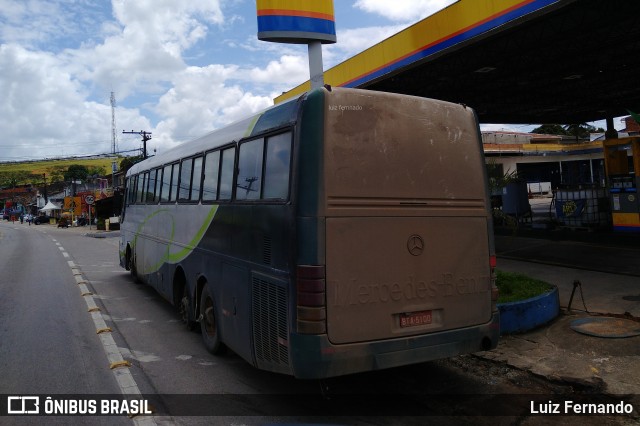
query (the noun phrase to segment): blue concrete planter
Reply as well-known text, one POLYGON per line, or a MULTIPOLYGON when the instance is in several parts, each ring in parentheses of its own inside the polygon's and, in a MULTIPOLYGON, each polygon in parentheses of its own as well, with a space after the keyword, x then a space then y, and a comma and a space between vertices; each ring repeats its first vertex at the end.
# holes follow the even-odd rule
POLYGON ((546 323, 557 317, 560 311, 559 296, 558 289, 554 286, 553 290, 548 293, 532 298, 515 302, 501 303, 497 305, 500 312, 500 330, 501 334, 511 334, 529 331, 546 323))

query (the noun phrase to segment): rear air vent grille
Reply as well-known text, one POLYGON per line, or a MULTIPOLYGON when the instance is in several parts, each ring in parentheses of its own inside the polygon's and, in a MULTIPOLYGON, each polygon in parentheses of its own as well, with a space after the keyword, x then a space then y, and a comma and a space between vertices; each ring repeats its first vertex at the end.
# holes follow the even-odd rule
POLYGON ((272 257, 272 240, 270 237, 264 236, 263 239, 263 263, 269 265, 271 265, 272 257))
POLYGON ((259 367, 265 367, 272 370, 287 372, 289 366, 288 329, 287 322, 287 291, 283 284, 279 285, 257 276, 253 276, 252 285, 253 333, 256 359, 259 367))

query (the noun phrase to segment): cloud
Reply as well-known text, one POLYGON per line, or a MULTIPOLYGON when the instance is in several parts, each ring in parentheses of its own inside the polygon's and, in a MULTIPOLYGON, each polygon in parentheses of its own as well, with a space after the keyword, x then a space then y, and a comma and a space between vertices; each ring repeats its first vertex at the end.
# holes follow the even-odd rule
POLYGON ((67 52, 69 64, 80 64, 81 68, 77 70, 79 78, 92 82, 102 89, 113 88, 124 98, 134 91, 141 91, 147 93, 158 93, 164 91, 174 75, 186 67, 183 58, 184 52, 207 37, 209 24, 222 25, 225 20, 218 0, 192 0, 185 2, 170 0, 113 0, 113 13, 116 23, 103 28, 109 33, 101 44, 84 46, 76 50, 67 52))
POLYGON ((255 67, 248 70, 238 77, 257 83, 282 84, 292 87, 305 81, 309 78, 308 60, 306 56, 284 55, 276 61, 270 61, 265 68, 255 67))
POLYGON ((85 34, 89 31, 95 34, 95 28, 100 27, 100 23, 104 18, 104 8, 87 0, 80 0, 73 2, 66 0, 0 0, 0 36, 3 41, 9 43, 18 43, 26 47, 33 48, 40 46, 53 47, 55 43, 68 41, 85 34))
MULTIPOLYGON (((309 79, 306 47, 260 42, 242 21, 247 19, 247 10, 255 11, 246 0, 112 0, 111 4, 92 0, 0 0, 0 90, 4 97, 0 104, 0 149, 0 160, 106 153, 111 149, 111 108, 108 95, 114 90, 117 99, 116 122, 120 150, 128 150, 140 147, 139 137, 122 135, 121 129, 150 131, 154 135, 149 148, 161 151, 270 106, 276 95, 309 79)), ((326 68, 384 39, 400 29, 399 25, 338 30, 339 44, 324 47, 326 68)))
POLYGON ((397 0, 393 2, 386 0, 357 0, 353 6, 367 12, 376 14, 394 21, 402 22, 415 21, 422 19, 457 1, 458 0, 397 0))
POLYGON ((139 144, 137 138, 120 135, 120 127, 153 131, 154 142, 163 147, 194 137, 272 104, 272 97, 253 94, 232 83, 233 76, 239 67, 218 65, 190 68, 185 62, 183 53, 205 39, 211 28, 224 25, 224 16, 217 0, 191 0, 187 2, 167 0, 113 0, 113 15, 106 19, 96 19, 92 39, 79 37, 76 46, 54 49, 45 42, 51 34, 71 44, 63 27, 70 26, 81 11, 93 2, 75 0, 76 9, 74 13, 64 7, 70 3, 64 0, 0 1, 0 34, 0 88, 5 99, 0 104, 0 127, 4 130, 0 142, 2 160, 9 160, 109 152, 111 145, 111 110, 108 93, 113 90, 118 98, 116 115, 121 150, 136 148, 139 144), (157 123, 153 123, 145 116, 154 113, 157 123))
POLYGON ((240 70, 236 66, 211 65, 204 67, 188 67, 172 81, 173 87, 162 96, 154 109, 162 117, 156 128, 154 137, 163 149, 171 147, 173 143, 174 135, 181 140, 188 140, 237 120, 251 113, 267 108, 273 104, 272 97, 254 95, 238 86, 228 84, 240 70))
POLYGON ((186 49, 205 36, 207 32, 207 24, 216 24, 220 25, 224 23, 224 16, 220 7, 220 2, 215 0, 193 0, 185 1, 163 0, 138 0, 134 1, 122 0, 112 0, 114 17, 125 27, 125 34, 132 34, 158 44, 166 46, 172 46, 176 49, 186 49))

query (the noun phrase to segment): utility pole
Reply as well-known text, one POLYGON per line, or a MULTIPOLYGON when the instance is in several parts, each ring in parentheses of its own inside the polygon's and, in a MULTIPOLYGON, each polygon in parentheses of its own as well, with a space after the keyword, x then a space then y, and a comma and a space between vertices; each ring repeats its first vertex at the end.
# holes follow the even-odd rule
POLYGON ((143 159, 147 159, 147 147, 146 142, 151 139, 151 132, 142 131, 136 132, 132 130, 133 131, 126 132, 128 131, 123 131, 123 134, 137 134, 141 136, 142 136, 143 146, 143 159))
POLYGON ((45 205, 48 203, 47 186, 46 174, 44 172, 42 175, 43 177, 44 187, 43 191, 44 195, 45 205))

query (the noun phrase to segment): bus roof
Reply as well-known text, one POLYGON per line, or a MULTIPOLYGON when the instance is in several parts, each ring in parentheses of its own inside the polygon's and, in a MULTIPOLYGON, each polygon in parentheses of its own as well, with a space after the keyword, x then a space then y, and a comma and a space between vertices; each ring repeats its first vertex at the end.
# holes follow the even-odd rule
POLYGON ((249 117, 245 118, 193 140, 181 144, 169 150, 162 154, 151 157, 131 167, 127 175, 136 174, 143 170, 147 170, 222 146, 226 144, 246 138, 295 123, 302 100, 306 94, 299 97, 278 105, 273 106, 249 117))

